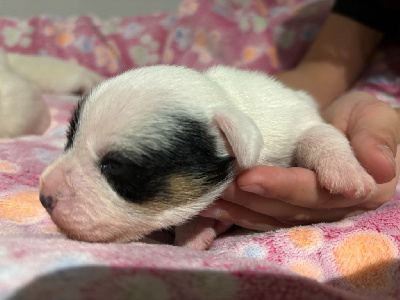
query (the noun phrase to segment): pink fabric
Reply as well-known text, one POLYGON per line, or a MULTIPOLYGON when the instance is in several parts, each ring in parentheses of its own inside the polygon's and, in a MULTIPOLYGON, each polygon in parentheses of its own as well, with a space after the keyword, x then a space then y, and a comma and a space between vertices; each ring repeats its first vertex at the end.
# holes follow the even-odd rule
MULTIPOLYGON (((398 299, 400 295, 400 271, 399 260, 400 238, 400 185, 391 202, 375 211, 334 223, 305 226, 265 233, 260 233, 238 230, 219 238, 207 252, 200 252, 168 245, 128 244, 92 244, 69 240, 59 233, 38 200, 38 178, 45 166, 59 154, 65 142, 66 126, 74 101, 68 96, 45 96, 52 112, 52 125, 44 135, 0 140, 0 298, 35 299, 197 299, 398 299)), ((187 0, 182 2, 178 12, 102 21, 90 16, 62 19, 44 16, 23 20, 0 18, 0 45, 9 51, 29 54, 50 55, 77 62, 107 76, 115 75, 129 68, 158 63, 182 64, 201 70, 215 64, 224 64, 271 73, 292 66, 299 58, 313 38, 331 5, 331 1, 296 0, 212 1, 187 0)), ((398 48, 384 47, 359 83, 359 89, 370 91, 392 105, 399 105, 400 96, 398 48)))

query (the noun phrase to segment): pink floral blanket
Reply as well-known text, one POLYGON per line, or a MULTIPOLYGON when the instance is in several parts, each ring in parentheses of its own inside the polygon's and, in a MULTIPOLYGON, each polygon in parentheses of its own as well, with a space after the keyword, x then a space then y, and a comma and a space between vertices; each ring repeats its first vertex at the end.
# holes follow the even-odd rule
MULTIPOLYGON (((377 210, 330 224, 324 223, 263 233, 258 233, 241 230, 218 238, 209 251, 202 252, 161 244, 104 244, 86 243, 69 240, 59 233, 38 200, 38 177, 47 164, 59 154, 65 142, 64 136, 69 115, 76 99, 69 96, 45 96, 52 112, 52 125, 44 135, 0 140, 0 299, 316 299, 400 299, 400 187, 391 201, 377 210)), ((27 20, 0 18, 0 45, 8 51, 28 54, 49 55, 76 62, 100 73, 105 76, 113 76, 129 68, 160 63, 186 65, 201 70, 215 64, 222 64, 272 73, 294 65, 316 34, 332 3, 327 0, 184 0, 177 12, 153 15, 112 19, 104 21, 92 16, 81 16, 62 19, 48 16, 33 17, 27 20)), ((372 92, 382 100, 393 105, 400 103, 400 50, 385 45, 360 81, 358 88, 372 92)))

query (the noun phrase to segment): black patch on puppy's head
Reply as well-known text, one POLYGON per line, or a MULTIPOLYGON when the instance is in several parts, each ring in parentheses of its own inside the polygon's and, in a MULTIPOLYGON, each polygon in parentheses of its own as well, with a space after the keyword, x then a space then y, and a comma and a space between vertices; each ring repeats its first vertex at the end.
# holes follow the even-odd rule
POLYGON ((69 122, 69 125, 66 136, 67 136, 67 141, 64 150, 66 151, 71 148, 74 142, 75 135, 78 129, 80 122, 81 113, 83 109, 85 103, 88 97, 87 93, 84 97, 79 100, 76 106, 73 111, 72 115, 69 122))
MULTIPOLYGON (((167 142, 164 147, 150 148, 145 141, 132 137, 132 142, 141 143, 140 148, 145 149, 138 154, 132 151, 121 149, 110 151, 100 159, 99 166, 102 174, 116 193, 127 201, 139 204, 145 204, 149 202, 168 203, 172 201, 178 205, 182 202, 187 203, 196 199, 232 176, 233 158, 226 156, 218 156, 216 146, 215 138, 209 133, 207 123, 181 115, 172 117, 171 122, 174 122, 174 131, 166 129, 162 132, 167 142)), ((163 144, 162 139, 158 143, 163 144)))

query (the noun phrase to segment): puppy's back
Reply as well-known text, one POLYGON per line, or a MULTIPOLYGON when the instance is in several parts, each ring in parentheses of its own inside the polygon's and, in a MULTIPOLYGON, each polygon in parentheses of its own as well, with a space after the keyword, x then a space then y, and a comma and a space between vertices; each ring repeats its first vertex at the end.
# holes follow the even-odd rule
POLYGON ((282 84, 271 77, 258 72, 240 70, 228 67, 219 66, 210 69, 204 74, 219 84, 227 93, 233 105, 243 112, 253 120, 259 129, 263 137, 264 143, 264 147, 261 152, 259 164, 267 164, 285 166, 291 165, 293 156, 293 152, 299 136, 306 130, 315 124, 323 121, 318 112, 317 106, 313 99, 304 92, 300 91, 295 91, 286 87, 282 84))

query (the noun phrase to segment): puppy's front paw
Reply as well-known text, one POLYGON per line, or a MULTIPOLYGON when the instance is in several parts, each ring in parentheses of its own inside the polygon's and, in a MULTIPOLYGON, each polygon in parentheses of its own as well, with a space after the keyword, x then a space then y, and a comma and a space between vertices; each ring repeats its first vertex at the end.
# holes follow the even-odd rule
POLYGON ((297 149, 296 158, 299 165, 315 171, 317 175, 320 185, 334 194, 341 194, 347 197, 356 198, 363 198, 367 196, 376 189, 376 184, 374 180, 360 164, 354 155, 347 138, 333 127, 327 124, 321 124, 310 129, 304 134, 299 143, 297 149))
POLYGON ((322 186, 334 194, 341 194, 347 197, 354 198, 363 198, 367 196, 376 189, 376 184, 374 180, 365 170, 351 153, 343 155, 332 155, 328 154, 321 157, 321 163, 316 169, 317 174, 320 185, 322 186))

